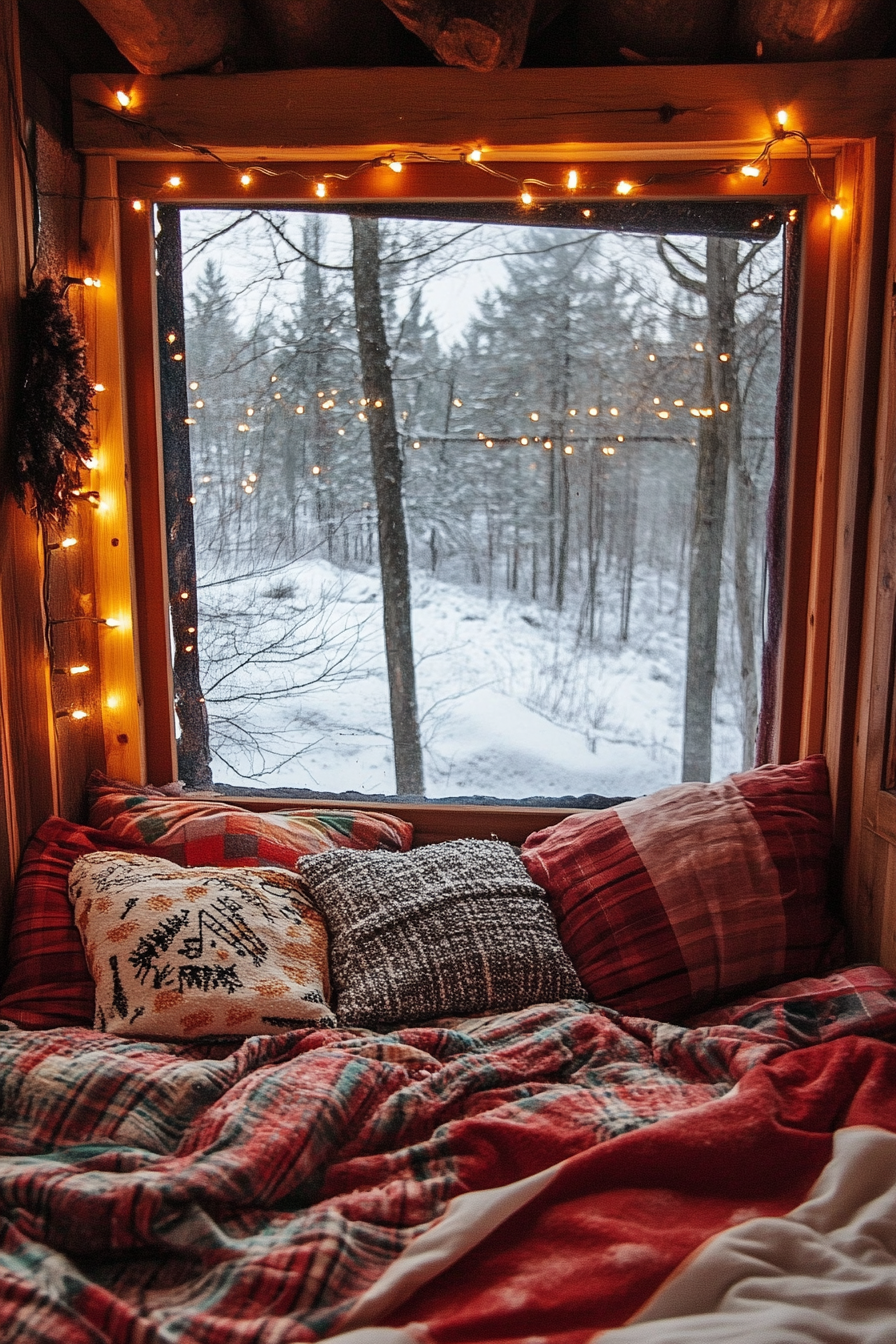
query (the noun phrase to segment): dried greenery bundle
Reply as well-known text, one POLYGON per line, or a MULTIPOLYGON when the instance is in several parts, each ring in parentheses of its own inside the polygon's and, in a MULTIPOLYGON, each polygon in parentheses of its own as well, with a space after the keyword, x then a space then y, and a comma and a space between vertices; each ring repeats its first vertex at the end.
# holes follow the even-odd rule
POLYGON ((21 508, 27 508, 26 490, 29 486, 33 496, 32 511, 40 521, 63 525, 71 511, 74 493, 80 486, 79 468, 91 457, 91 433, 90 414, 93 408, 93 385, 87 374, 86 344, 66 302, 66 285, 58 280, 46 278, 28 292, 22 304, 22 380, 14 433, 15 455, 14 494, 21 508))

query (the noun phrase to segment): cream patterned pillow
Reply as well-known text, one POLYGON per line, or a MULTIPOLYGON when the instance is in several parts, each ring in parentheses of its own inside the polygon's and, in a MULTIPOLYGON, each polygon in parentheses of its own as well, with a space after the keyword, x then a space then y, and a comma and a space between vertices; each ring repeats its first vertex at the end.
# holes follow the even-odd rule
POLYGON ((328 1007, 327 939, 325 922, 305 896, 298 877, 282 869, 185 868, 163 859, 120 852, 89 853, 74 864, 69 881, 69 895, 96 989, 95 1028, 123 1036, 183 1039, 213 1036, 246 1036, 299 1028, 335 1026, 335 1018, 328 1007))

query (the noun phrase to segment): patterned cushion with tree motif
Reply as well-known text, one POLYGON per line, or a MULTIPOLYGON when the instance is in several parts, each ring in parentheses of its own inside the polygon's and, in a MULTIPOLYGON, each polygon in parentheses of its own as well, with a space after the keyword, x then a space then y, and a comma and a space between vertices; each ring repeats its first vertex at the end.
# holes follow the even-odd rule
POLYGON ((173 1039, 270 1034, 293 1029, 336 1026, 328 1006, 327 937, 323 920, 304 895, 299 878, 278 868, 232 869, 184 868, 161 858, 116 852, 87 854, 73 865, 68 890, 96 989, 95 1028, 123 1036, 173 1039))

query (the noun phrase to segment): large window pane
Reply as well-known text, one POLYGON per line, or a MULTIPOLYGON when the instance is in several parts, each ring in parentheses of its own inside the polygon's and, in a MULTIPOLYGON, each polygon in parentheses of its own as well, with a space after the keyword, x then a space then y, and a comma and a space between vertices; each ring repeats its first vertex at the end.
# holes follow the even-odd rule
POLYGON ((686 777, 717 777, 752 762, 762 624, 765 509, 773 465, 773 428, 780 335, 781 242, 696 237, 652 238, 564 229, 384 220, 354 230, 348 217, 294 212, 182 211, 186 352, 199 608, 196 642, 215 781, 382 793, 396 791, 396 736, 404 732, 405 772, 397 791, 439 796, 637 794, 686 777), (382 316, 384 344, 379 354, 363 340, 374 308, 382 316), (419 742, 423 790, 412 783, 413 733, 419 742), (388 366, 393 397, 367 395, 388 366), (393 620, 389 657, 383 615, 393 620))

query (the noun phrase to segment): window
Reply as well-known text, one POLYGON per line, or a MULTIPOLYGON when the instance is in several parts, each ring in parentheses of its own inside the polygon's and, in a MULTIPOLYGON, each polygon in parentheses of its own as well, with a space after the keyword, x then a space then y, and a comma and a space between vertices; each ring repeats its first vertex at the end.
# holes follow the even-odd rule
POLYGON ((774 468, 785 210, 773 205, 756 235, 756 203, 719 221, 718 209, 690 210, 653 220, 654 234, 609 232, 605 206, 599 222, 498 223, 501 211, 462 208, 463 220, 357 217, 318 211, 159 211, 160 330, 175 685, 182 776, 193 782, 387 794, 521 798, 640 793, 685 778, 718 777, 753 761, 766 594, 765 515, 774 468))

